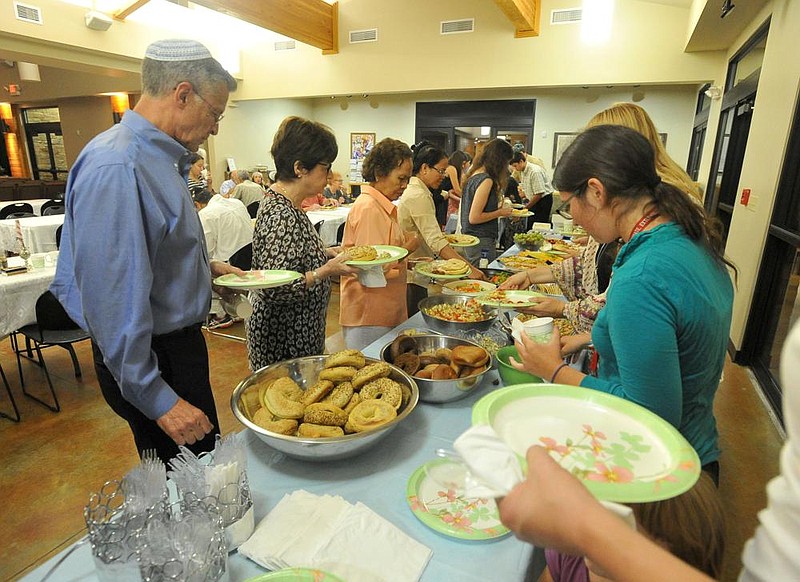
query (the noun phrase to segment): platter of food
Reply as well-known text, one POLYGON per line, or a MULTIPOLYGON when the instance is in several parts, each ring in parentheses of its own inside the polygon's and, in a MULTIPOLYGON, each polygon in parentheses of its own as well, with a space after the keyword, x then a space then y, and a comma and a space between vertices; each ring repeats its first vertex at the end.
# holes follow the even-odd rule
POLYGON ((480 399, 472 408, 472 425, 488 424, 517 455, 524 469, 526 449, 535 444, 545 446, 552 457, 581 481, 598 499, 623 503, 651 502, 674 497, 690 489, 699 477, 701 466, 697 453, 675 427, 645 408, 619 397, 593 390, 577 390, 572 386, 549 384, 521 384, 496 390, 480 399))
POLYGON ((346 248, 345 252, 352 258, 345 263, 356 268, 366 268, 398 261, 404 258, 408 253, 407 249, 400 247, 388 245, 363 245, 346 248))
POLYGON ((549 260, 545 260, 521 254, 505 257, 500 257, 498 260, 504 267, 512 271, 519 271, 528 269, 532 269, 543 266, 548 266, 557 261, 549 260))
POLYGON ((511 217, 515 218, 519 218, 533 216, 533 212, 531 212, 524 208, 520 209, 512 209, 511 216, 511 217))
POLYGON ((414 270, 421 275, 435 279, 447 280, 451 280, 463 278, 471 272, 471 267, 466 261, 459 259, 451 259, 443 260, 444 259, 418 263, 414 270))
POLYGON ((441 534, 458 539, 471 540, 490 540, 507 535, 511 531, 500 522, 499 513, 495 500, 490 498, 470 498, 465 495, 465 487, 466 469, 464 464, 448 459, 436 459, 428 462, 417 469, 408 480, 406 491, 407 501, 413 514, 426 526, 441 534))
POLYGON ((231 273, 218 277, 212 282, 216 285, 233 289, 250 290, 265 289, 289 284, 303 276, 300 272, 285 270, 252 270, 244 272, 244 276, 231 273))
POLYGON ((455 247, 469 247, 474 246, 479 244, 479 238, 473 235, 463 234, 449 234, 444 236, 445 237, 449 245, 455 247))
POLYGON ((508 308, 520 308, 529 307, 535 305, 544 295, 535 291, 525 290, 496 290, 491 292, 477 296, 476 301, 485 305, 508 308))

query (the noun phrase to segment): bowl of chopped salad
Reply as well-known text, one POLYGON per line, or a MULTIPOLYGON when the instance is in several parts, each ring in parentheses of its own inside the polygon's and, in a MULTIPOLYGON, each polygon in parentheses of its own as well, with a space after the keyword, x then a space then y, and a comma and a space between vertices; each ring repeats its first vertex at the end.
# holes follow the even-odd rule
POLYGON ((435 330, 446 333, 450 333, 470 331, 486 331, 491 327, 498 314, 498 308, 488 305, 483 305, 477 301, 472 296, 460 294, 442 294, 429 296, 418 303, 418 307, 427 325, 435 330))

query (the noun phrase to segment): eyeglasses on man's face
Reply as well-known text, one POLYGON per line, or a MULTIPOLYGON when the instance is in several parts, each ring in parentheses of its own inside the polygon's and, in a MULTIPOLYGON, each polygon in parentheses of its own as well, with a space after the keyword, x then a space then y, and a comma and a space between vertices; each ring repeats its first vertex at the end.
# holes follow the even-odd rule
POLYGON ((219 123, 224 117, 224 112, 218 112, 202 95, 193 85, 192 87, 194 92, 206 106, 209 112, 215 120, 215 123, 219 123))

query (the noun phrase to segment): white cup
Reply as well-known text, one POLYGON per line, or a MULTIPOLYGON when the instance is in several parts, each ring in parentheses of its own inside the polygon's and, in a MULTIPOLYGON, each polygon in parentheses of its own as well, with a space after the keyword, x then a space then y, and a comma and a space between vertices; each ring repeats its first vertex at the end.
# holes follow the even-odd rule
POLYGON ((539 343, 545 343, 551 340, 554 326, 554 321, 552 317, 537 317, 523 322, 523 331, 529 338, 539 343))
POLYGON ((33 253, 30 258, 33 268, 45 268, 45 262, 47 253, 33 253))

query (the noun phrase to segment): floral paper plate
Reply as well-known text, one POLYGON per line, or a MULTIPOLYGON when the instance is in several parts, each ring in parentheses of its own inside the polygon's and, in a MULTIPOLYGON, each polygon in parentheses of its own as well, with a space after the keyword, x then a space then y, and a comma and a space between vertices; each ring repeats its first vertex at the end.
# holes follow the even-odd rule
POLYGON ((304 276, 298 272, 287 270, 253 270, 247 272, 242 276, 230 273, 216 278, 213 282, 215 285, 238 289, 263 289, 285 285, 290 283, 304 276))
POLYGON ((355 260, 346 261, 346 264, 358 268, 366 268, 378 265, 386 264, 397 261, 404 258, 408 253, 407 249, 400 247, 388 245, 371 245, 378 253, 379 258, 367 261, 355 260))
POLYGON ((345 582, 340 578, 330 573, 321 570, 308 568, 297 567, 295 568, 287 568, 265 574, 248 579, 246 582, 345 582))
POLYGON ((479 303, 487 305, 508 308, 523 308, 535 305, 536 301, 532 300, 544 297, 544 295, 535 291, 523 290, 496 290, 489 293, 479 295, 475 298, 479 303))
POLYGON ((580 479, 598 499, 624 503, 650 502, 674 497, 690 489, 699 477, 701 466, 697 453, 681 434, 670 424, 645 408, 620 398, 594 390, 554 384, 521 384, 493 391, 473 405, 472 425, 489 424, 519 457, 524 469, 526 449, 535 444, 546 447, 554 459, 580 479))
POLYGON ((412 512, 421 522, 435 531, 450 537, 467 540, 488 540, 506 535, 510 531, 500 522, 498 509, 494 499, 464 497, 464 481, 466 469, 463 464, 447 459, 436 459, 426 463, 417 469, 410 477, 407 486, 407 500, 412 512))

